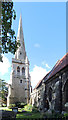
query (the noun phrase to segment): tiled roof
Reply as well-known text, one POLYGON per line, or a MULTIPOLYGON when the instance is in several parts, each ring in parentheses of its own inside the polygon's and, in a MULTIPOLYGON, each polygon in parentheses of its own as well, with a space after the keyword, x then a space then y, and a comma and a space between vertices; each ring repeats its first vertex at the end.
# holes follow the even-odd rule
POLYGON ((47 79, 47 75, 48 76, 50 72, 48 72, 44 78, 38 82, 34 89, 37 89, 44 79, 47 79))
POLYGON ((34 89, 38 88, 42 81, 45 79, 45 81, 50 78, 58 72, 68 65, 68 53, 65 55, 59 60, 57 62, 49 73, 47 73, 45 77, 37 83, 36 87, 34 89))
POLYGON ((57 62, 51 71, 50 76, 49 74, 48 80, 50 78, 61 70, 68 65, 68 52, 67 54, 63 56, 63 58, 58 61, 57 62))
POLYGON ((34 89, 38 89, 37 88, 40 84, 42 81, 41 79, 37 84, 34 89))

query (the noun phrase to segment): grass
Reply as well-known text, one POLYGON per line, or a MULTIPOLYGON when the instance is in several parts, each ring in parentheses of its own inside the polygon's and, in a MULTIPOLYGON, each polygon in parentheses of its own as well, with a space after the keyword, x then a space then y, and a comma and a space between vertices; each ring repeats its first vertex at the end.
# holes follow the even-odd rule
MULTIPOLYGON (((30 104, 26 105, 25 107, 18 110, 19 113, 16 115, 16 118, 19 118, 17 119, 22 118, 20 119, 25 118, 42 118, 42 114, 39 113, 41 112, 32 112, 32 105, 28 105, 30 104), (22 110, 25 110, 27 112, 22 113, 22 110)), ((0 110, 12 111, 13 110, 6 107, 0 107, 0 110)))
POLYGON ((32 105, 27 104, 27 105, 24 106, 23 110, 30 112, 32 111, 32 105))
POLYGON ((21 112, 16 115, 16 118, 42 118, 42 114, 39 113, 41 112, 34 112, 36 111, 32 112, 32 107, 33 109, 32 105, 28 105, 30 104, 27 105, 23 108, 20 110, 18 111, 21 112), (25 110, 27 112, 22 113, 22 110, 25 110))
MULTIPOLYGON (((36 109, 38 108, 34 109, 34 111, 32 110, 33 108, 32 106, 28 104, 29 105, 27 105, 23 108, 19 109, 17 114, 16 115, 17 120, 20 118, 20 120, 25 119, 23 118, 27 119, 28 117, 28 119, 32 118, 36 119, 34 118, 39 118, 37 119, 42 118, 44 117, 42 116, 47 116, 47 118, 60 118, 61 116, 61 115, 53 113, 53 114, 44 113, 44 114, 41 113, 37 111, 35 111, 36 109), (24 110, 26 112, 21 112, 24 110)), ((13 110, 6 107, 0 107, 0 110, 12 111, 13 110)), ((63 117, 64 119, 67 115, 68 117, 68 112, 64 114, 63 117)))
POLYGON ((21 113, 16 115, 16 118, 42 118, 42 114, 38 113, 27 112, 25 113, 21 113))
POLYGON ((0 107, 0 110, 12 111, 12 109, 10 109, 7 107, 0 107))

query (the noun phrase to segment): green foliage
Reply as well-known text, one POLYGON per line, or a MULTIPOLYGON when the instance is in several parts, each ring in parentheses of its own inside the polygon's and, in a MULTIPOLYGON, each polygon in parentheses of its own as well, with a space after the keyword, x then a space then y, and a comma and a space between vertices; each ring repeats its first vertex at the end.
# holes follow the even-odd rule
POLYGON ((32 105, 28 104, 24 106, 24 110, 26 111, 30 111, 31 113, 32 109, 32 105))
POLYGON ((11 104, 7 107, 10 109, 13 107, 17 107, 16 106, 15 104, 11 104))
MULTIPOLYGON (((63 114, 57 113, 56 113, 53 109, 52 114, 46 112, 44 113, 36 112, 32 112, 31 108, 32 110, 32 105, 29 105, 29 104, 25 106, 24 108, 24 109, 22 107, 20 111, 16 116, 16 118, 22 120, 22 118, 29 118, 27 119, 31 118, 29 119, 35 118, 39 118, 37 119, 46 117, 46 119, 53 119, 51 118, 58 120, 62 120, 60 119, 64 120, 68 120, 68 112, 63 114), (25 108, 26 107, 26 113, 22 113, 22 110, 25 110, 25 108)), ((12 111, 12 109, 8 109, 7 107, 1 107, 0 111, 1 110, 12 111)), ((13 103, 12 105, 14 105, 13 103)))
POLYGON ((1 105, 4 107, 7 107, 7 105, 5 104, 1 105))
POLYGON ((30 119, 35 118, 43 118, 42 114, 39 112, 38 112, 37 108, 32 106, 33 105, 28 104, 26 105, 25 105, 23 109, 20 110, 21 113, 18 113, 16 116, 17 119, 21 119, 22 120, 22 118, 26 118, 30 119), (25 110, 27 112, 22 113, 22 110, 25 110), (33 108, 34 111, 32 111, 33 108))
POLYGON ((1 108, 1 103, 0 106, 1 108))
POLYGON ((16 116, 17 120, 27 119, 32 120, 34 117, 34 119, 38 119, 41 118, 41 119, 42 120, 42 117, 43 118, 41 113, 37 113, 27 112, 28 113, 24 113, 18 114, 16 116))
POLYGON ((1 11, 1 24, 0 24, 2 27, 1 34, 2 32, 2 41, 0 41, 0 46, 1 44, 0 49, 0 61, 2 61, 2 52, 3 54, 6 53, 10 52, 14 54, 16 50, 20 44, 20 42, 19 44, 16 40, 15 32, 12 28, 12 20, 15 20, 16 18, 16 13, 14 9, 13 8, 13 2, 2 2, 1 11))
POLYGON ((6 105, 7 101, 8 89, 7 85, 6 87, 7 83, 6 84, 5 80, 1 80, 0 78, 0 98, 2 101, 1 100, 2 104, 5 103, 6 105))
POLYGON ((65 112, 63 118, 67 118, 66 117, 68 118, 68 111, 66 114, 65 112))
POLYGON ((24 103, 19 104, 23 107, 27 104, 25 103, 24 103))
POLYGON ((57 112, 53 110, 52 110, 50 114, 48 111, 43 114, 43 117, 46 116, 46 118, 57 118, 55 119, 61 118, 59 119, 64 118, 64 115, 59 112, 57 112))
POLYGON ((32 112, 35 113, 39 112, 38 108, 34 106, 32 108, 32 112))
POLYGON ((16 14, 14 10, 13 9, 13 2, 2 2, 2 52, 5 53, 3 52, 8 53, 8 51, 12 53, 15 53, 15 49, 13 48, 16 48, 16 44, 17 46, 16 41, 15 31, 11 29, 12 23, 12 17, 15 21, 16 15, 16 14))
POLYGON ((16 102, 15 104, 17 108, 18 107, 20 106, 20 102, 16 102))
POLYGON ((29 104, 27 104, 24 108, 25 111, 27 111, 35 113, 39 112, 37 108, 38 107, 33 106, 29 104))
POLYGON ((27 104, 25 103, 17 102, 15 103, 16 107, 23 108, 25 108, 23 107, 27 104))
POLYGON ((12 111, 13 110, 6 107, 0 107, 0 110, 12 111))

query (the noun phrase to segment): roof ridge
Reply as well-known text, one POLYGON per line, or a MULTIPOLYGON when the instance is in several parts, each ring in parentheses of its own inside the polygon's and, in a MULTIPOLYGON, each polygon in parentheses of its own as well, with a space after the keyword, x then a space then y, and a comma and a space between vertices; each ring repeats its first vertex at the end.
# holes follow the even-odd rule
POLYGON ((47 77, 48 76, 48 78, 51 77, 53 70, 55 70, 59 66, 59 64, 61 64, 61 61, 64 60, 64 58, 68 55, 68 52, 60 59, 56 63, 53 68, 51 69, 51 71, 48 72, 43 78, 43 79, 39 80, 39 82, 37 83, 37 85, 35 86, 34 91, 38 86, 44 78, 45 79, 45 77, 47 77), (49 76, 48 75, 49 75, 49 76))
POLYGON ((66 55, 67 57, 68 53, 68 51, 60 60, 60 61, 64 58, 65 58, 66 55))

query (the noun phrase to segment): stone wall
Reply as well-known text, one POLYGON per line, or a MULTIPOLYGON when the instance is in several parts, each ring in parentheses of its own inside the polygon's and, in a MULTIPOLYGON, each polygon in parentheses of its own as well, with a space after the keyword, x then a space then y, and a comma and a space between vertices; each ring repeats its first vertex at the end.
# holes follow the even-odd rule
MULTIPOLYGON (((67 94, 66 96, 64 95, 68 93, 65 93, 65 87, 67 86, 65 86, 68 82, 68 66, 62 70, 52 77, 46 81, 45 80, 46 92, 45 90, 46 96, 46 100, 48 101, 49 105, 49 109, 58 111, 62 112, 61 111, 67 110, 67 108, 65 106, 66 102, 68 102, 68 101, 66 101, 67 94)), ((68 92, 67 90, 66 92, 68 92)))
POLYGON ((20 102, 29 103, 30 95, 30 89, 31 85, 29 71, 29 64, 25 63, 27 62, 22 62, 21 60, 17 60, 13 59, 12 64, 12 69, 10 81, 9 90, 7 101, 7 105, 9 106, 9 104, 14 104, 12 103, 20 102), (23 66, 25 70, 25 72, 26 73, 22 74, 22 70, 23 66), (18 74, 17 69, 18 65, 20 69, 20 71, 18 74), (20 82, 21 81, 23 82, 20 82))
POLYGON ((33 91, 30 95, 30 104, 31 102, 32 106, 36 106, 39 110, 43 110, 43 105, 44 107, 43 103, 44 105, 43 100, 45 88, 45 86, 42 82, 42 85, 35 89, 33 91))

